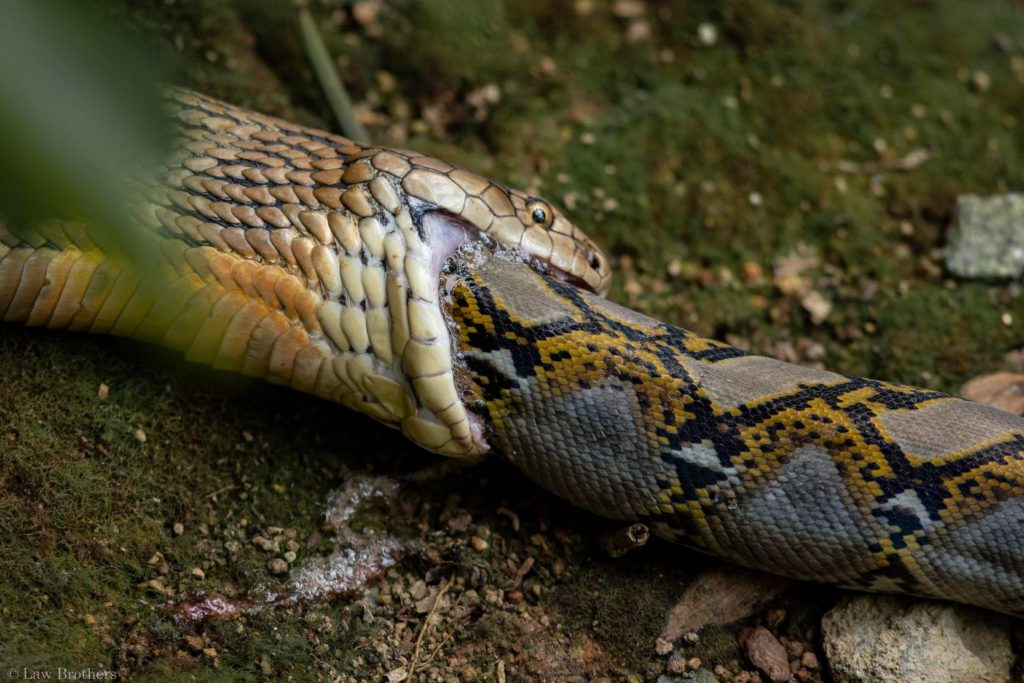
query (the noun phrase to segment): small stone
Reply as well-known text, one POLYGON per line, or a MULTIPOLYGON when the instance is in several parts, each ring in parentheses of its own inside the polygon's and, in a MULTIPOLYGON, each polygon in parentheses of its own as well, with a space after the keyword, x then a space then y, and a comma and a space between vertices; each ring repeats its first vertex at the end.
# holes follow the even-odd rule
POLYGON ((191 572, 192 576, 200 580, 205 580, 205 573, 202 568, 196 567, 192 567, 191 572))
POLYGON ((666 665, 666 672, 674 674, 681 674, 687 672, 687 664, 685 658, 681 652, 676 651, 671 654, 666 665))
MULTIPOLYGON (((719 679, 712 672, 705 669, 698 668, 698 669, 691 671, 686 679, 687 683, 719 683, 719 679)), ((723 674, 728 672, 726 672, 723 667, 723 674)))
POLYGON ((184 532, 184 525, 180 522, 175 522, 172 527, 172 530, 175 536, 181 536, 184 532))
POLYGON ((801 299, 801 305, 810 314, 811 322, 815 325, 821 325, 829 316, 832 309, 832 305, 818 290, 810 290, 801 299))
POLYGON ((147 437, 146 433, 143 429, 139 428, 134 433, 135 439, 141 443, 145 443, 147 441, 147 437))
POLYGON ((964 278, 1017 278, 1024 274, 1024 193, 1010 193, 988 197, 973 195, 962 195, 958 197, 956 213, 945 251, 946 265, 954 274, 964 278))
POLYGON ((421 580, 417 580, 410 588, 409 590, 411 597, 415 600, 421 600, 427 595, 427 588, 425 582, 421 580))
POLYGON ((642 16, 645 11, 644 3, 640 0, 615 0, 612 6, 612 13, 619 18, 636 18, 642 16))
POLYGON ((416 612, 420 614, 424 614, 430 611, 436 600, 436 596, 428 595, 415 603, 416 612))
POLYGON ((1018 415, 1024 414, 1024 374, 1001 371, 980 376, 969 381, 962 388, 960 394, 965 398, 997 408, 1004 411, 1018 415))
POLYGON ((807 669, 816 670, 819 668, 819 663, 816 654, 811 651, 805 651, 801 657, 801 666, 807 669))
POLYGON ((297 558, 297 554, 293 551, 288 551, 283 554, 283 557, 289 564, 294 563, 297 558))
POLYGON ((987 92, 991 86, 991 76, 986 72, 978 70, 971 75, 971 85, 974 90, 980 93, 987 92))
POLYGON ((784 647, 768 629, 762 626, 757 626, 747 635, 742 644, 749 661, 773 683, 782 683, 791 679, 788 656, 784 647))
POLYGON ((101 383, 98 388, 97 396, 100 400, 104 400, 108 398, 109 392, 109 387, 105 383, 101 383))
POLYGON ((478 552, 482 552, 488 549, 489 545, 487 541, 482 538, 478 536, 474 536, 470 539, 470 543, 474 550, 478 552))
POLYGON ((202 649, 203 654, 212 659, 217 658, 218 654, 216 649, 212 647, 202 649))
POLYGON ((1008 617, 965 606, 887 596, 864 595, 846 598, 822 618, 823 644, 829 668, 836 683, 849 683, 874 680, 927 681, 931 683, 952 683, 962 681, 994 682, 1010 680, 1014 656, 1010 641, 1008 617))
POLYGON ((713 24, 705 22, 699 25, 697 33, 699 42, 704 46, 709 47, 714 45, 717 41, 718 34, 717 29, 713 24))
POLYGON ((661 638, 655 640, 655 652, 660 656, 665 656, 672 652, 674 648, 671 642, 661 638))
POLYGON ((722 568, 709 571, 697 577, 687 588, 677 604, 669 613, 660 638, 674 643, 688 633, 696 633, 709 626, 721 626, 736 622, 753 614, 759 607, 779 594, 790 585, 790 581, 766 574, 737 568, 722 568))
POLYGON ((745 262, 741 267, 741 276, 745 283, 752 284, 760 282, 763 277, 763 269, 759 264, 752 262, 745 262))
POLYGON ((267 569, 272 575, 279 576, 287 574, 289 569, 288 563, 283 558, 273 558, 267 564, 267 569))

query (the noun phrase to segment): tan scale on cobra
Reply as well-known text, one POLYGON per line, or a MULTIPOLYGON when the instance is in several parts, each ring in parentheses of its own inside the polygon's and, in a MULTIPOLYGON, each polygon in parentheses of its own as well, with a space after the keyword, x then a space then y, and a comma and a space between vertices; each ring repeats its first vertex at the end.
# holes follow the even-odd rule
POLYGON ((538 483, 580 506, 610 518, 645 521, 660 535, 735 562, 795 577, 862 589, 922 594, 1024 615, 1024 419, 939 393, 808 369, 753 355, 642 316, 598 297, 609 284, 608 262, 588 238, 547 203, 422 154, 365 146, 175 89, 167 97, 179 132, 177 150, 151 181, 140 181, 128 204, 158 263, 146 269, 97 247, 99 233, 80 223, 55 220, 16 233, 0 225, 0 320, 132 337, 183 351, 189 359, 281 383, 341 403, 395 427, 425 448, 448 455, 473 456, 494 448, 538 483))

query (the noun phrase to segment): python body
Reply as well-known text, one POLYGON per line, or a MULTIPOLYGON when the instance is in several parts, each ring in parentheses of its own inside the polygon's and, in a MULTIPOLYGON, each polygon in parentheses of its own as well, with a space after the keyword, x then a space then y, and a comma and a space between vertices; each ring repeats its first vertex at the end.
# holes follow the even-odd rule
POLYGON ((183 350, 191 360, 268 379, 339 402, 395 427, 426 449, 454 456, 477 456, 493 448, 546 488, 601 516, 642 521, 667 538, 745 565, 786 575, 860 589, 921 594, 1024 615, 1024 419, 934 392, 827 373, 752 355, 641 316, 596 296, 609 285, 608 263, 587 237, 548 204, 421 154, 364 146, 181 91, 173 91, 168 99, 180 133, 178 153, 131 197, 131 211, 159 257, 157 267, 144 270, 99 248, 94 231, 81 223, 53 221, 16 234, 0 227, 0 317, 10 321, 127 336, 183 350))

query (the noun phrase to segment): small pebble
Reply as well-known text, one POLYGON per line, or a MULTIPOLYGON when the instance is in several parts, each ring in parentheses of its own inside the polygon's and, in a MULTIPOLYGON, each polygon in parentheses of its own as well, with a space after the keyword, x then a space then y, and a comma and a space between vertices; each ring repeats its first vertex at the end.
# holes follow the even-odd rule
POLYGON ((681 652, 676 651, 670 656, 666 665, 666 672, 673 674, 681 674, 686 672, 687 668, 687 663, 681 652))
POLYGON ((488 549, 489 545, 487 541, 477 536, 475 536, 470 539, 470 543, 474 550, 478 552, 482 552, 488 549))
POLYGON ((175 522, 172 527, 172 530, 175 536, 181 536, 184 532, 184 525, 180 522, 175 522))
POLYGON ((205 572, 201 568, 197 567, 192 567, 191 572, 192 576, 200 580, 205 579, 205 572))
POLYGON ((101 383, 98 388, 97 396, 100 400, 104 400, 108 398, 109 392, 109 388, 105 383, 101 383))
POLYGON ((655 650, 658 655, 661 656, 667 655, 672 652, 674 648, 672 643, 662 638, 658 638, 655 643, 655 650))
POLYGON ((267 569, 272 575, 279 576, 287 574, 288 570, 288 564, 283 558, 273 558, 267 564, 267 569))
POLYGON ((774 683, 780 683, 790 680, 791 675, 787 653, 785 648, 769 630, 762 626, 758 626, 747 634, 742 643, 748 660, 763 673, 774 683))
POLYGON ((698 39, 701 44, 708 47, 713 46, 717 41, 718 34, 716 28, 713 24, 705 22, 698 26, 698 39))

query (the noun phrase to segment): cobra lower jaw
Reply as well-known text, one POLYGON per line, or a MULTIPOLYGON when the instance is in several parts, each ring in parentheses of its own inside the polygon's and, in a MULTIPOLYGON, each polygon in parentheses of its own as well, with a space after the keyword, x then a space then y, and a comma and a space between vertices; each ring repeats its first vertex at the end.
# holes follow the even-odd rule
MULTIPOLYGON (((402 431, 421 446, 441 454, 459 457, 470 457, 484 454, 490 450, 483 418, 465 406, 464 397, 469 388, 453 338, 453 330, 443 308, 443 274, 452 259, 487 258, 500 248, 483 233, 460 217, 438 210, 427 210, 418 217, 423 241, 429 250, 428 277, 438 285, 438 295, 433 302, 411 296, 409 300, 411 344, 415 353, 405 353, 401 369, 421 408, 421 414, 434 428, 417 421, 418 428, 409 429, 409 424, 403 422, 402 431)), ((547 263, 526 257, 533 265, 541 267, 553 277, 592 291, 583 280, 547 263)))

